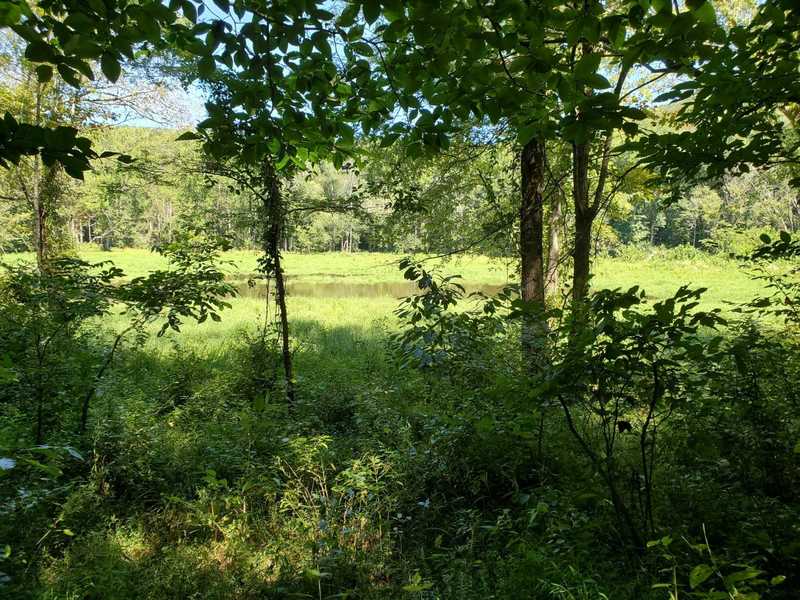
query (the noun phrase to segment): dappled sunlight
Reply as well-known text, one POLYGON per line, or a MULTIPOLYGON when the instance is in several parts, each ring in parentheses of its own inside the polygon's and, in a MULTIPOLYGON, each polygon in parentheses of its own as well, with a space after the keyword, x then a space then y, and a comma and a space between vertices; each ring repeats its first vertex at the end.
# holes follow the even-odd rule
POLYGON ((800 16, 795 0, 572 0, 561 2, 518 0, 0 0, 0 598, 28 600, 797 600, 800 584, 800 16))

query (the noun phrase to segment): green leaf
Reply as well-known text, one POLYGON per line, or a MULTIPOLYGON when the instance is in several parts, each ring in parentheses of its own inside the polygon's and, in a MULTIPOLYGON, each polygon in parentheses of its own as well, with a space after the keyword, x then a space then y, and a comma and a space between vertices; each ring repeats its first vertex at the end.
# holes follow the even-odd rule
POLYGON ((200 76, 205 78, 209 77, 213 75, 216 69, 215 59, 211 56, 204 56, 198 63, 198 72, 200 76))
POLYGON ((37 78, 40 83, 44 83, 48 82, 52 79, 53 73, 53 67, 50 65, 44 65, 44 64, 36 67, 37 78))
POLYGON ((692 14, 698 22, 708 25, 712 25, 716 23, 716 14, 714 9, 710 2, 706 1, 697 8, 692 10, 692 14))
POLYGON ((48 44, 42 41, 34 41, 27 45, 24 55, 26 59, 32 62, 52 62, 55 58, 55 53, 53 48, 48 44))
POLYGON ((0 27, 8 27, 18 23, 22 15, 22 11, 20 5, 4 2, 0 4, 0 27))
POLYGON ((370 24, 374 23, 380 17, 381 9, 380 2, 377 0, 366 0, 363 4, 363 12, 365 20, 370 24))
POLYGON ((596 72, 599 67, 601 60, 601 56, 597 53, 589 53, 582 56, 576 64, 574 70, 575 76, 584 78, 596 72))
POLYGON ((535 124, 531 124, 520 128, 517 134, 517 140, 519 144, 524 145, 526 144, 536 136, 539 130, 539 126, 535 124))
POLYGON ((75 535, 73 531, 69 529, 63 529, 63 533, 68 536, 72 537, 75 535))
POLYGON ((603 76, 597 73, 593 73, 588 76, 581 79, 590 87, 597 89, 605 89, 611 87, 611 83, 603 76))
POLYGON ((354 43, 350 46, 353 51, 359 55, 364 56, 370 57, 374 56, 374 51, 372 47, 364 41, 359 41, 354 43))
POLYGON ((742 570, 731 574, 724 578, 725 583, 727 587, 732 587, 739 582, 746 581, 756 578, 763 572, 751 567, 747 567, 742 570))
POLYGON ((669 14, 673 13, 672 12, 672 0, 653 0, 652 3, 653 8, 657 13, 662 12, 669 14))
POLYGON ((412 593, 417 593, 428 590, 434 585, 430 583, 427 582, 423 583, 413 583, 405 585, 402 589, 407 592, 412 593))
POLYGON ((184 17, 185 17, 193 23, 196 23, 197 19, 197 11, 191 1, 187 0, 181 3, 181 6, 184 17))
POLYGON ((690 573, 689 582, 692 589, 694 589, 708 579, 714 572, 712 567, 706 564, 700 564, 695 566, 690 573))
POLYGON ((94 74, 91 67, 88 62, 80 60, 70 58, 65 60, 65 64, 70 66, 90 80, 94 80, 94 74))
POLYGON ((88 0, 89 6, 98 14, 104 16, 107 14, 107 10, 103 0, 88 0))
POLYGON ((75 88, 81 88, 81 83, 77 71, 66 65, 62 63, 57 65, 57 69, 62 79, 71 86, 75 88))
POLYGON ((337 21, 337 25, 344 27, 348 27, 352 26, 355 22, 358 14, 359 5, 355 3, 346 5, 346 6, 342 12, 337 21))
POLYGON ((611 28, 608 33, 610 41, 615 48, 620 48, 624 45, 626 37, 626 28, 622 23, 616 22, 611 28))
POLYGON ((103 73, 110 82, 115 83, 119 78, 121 74, 121 67, 117 58, 112 54, 108 52, 104 52, 101 58, 101 69, 103 73))
POLYGON ((434 586, 431 583, 423 581, 421 576, 418 571, 412 577, 410 581, 407 585, 404 585, 402 589, 407 592, 413 593, 417 593, 428 590, 434 586))
POLYGON ((387 134, 381 138, 380 145, 381 148, 385 148, 391 146, 396 140, 400 138, 401 134, 399 133, 393 132, 387 134))

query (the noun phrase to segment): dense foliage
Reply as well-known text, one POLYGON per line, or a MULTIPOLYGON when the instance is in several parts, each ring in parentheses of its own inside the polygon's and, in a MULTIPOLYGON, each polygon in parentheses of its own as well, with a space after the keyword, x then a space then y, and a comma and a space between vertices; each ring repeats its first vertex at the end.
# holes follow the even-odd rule
POLYGON ((0 596, 23 599, 238 598, 486 598, 783 600, 800 592, 800 187, 797 183, 800 29, 792 1, 706 0, 325 0, 0 0, 0 596), (608 268, 623 273, 630 285, 605 288, 608 268), (711 271, 725 273, 727 289, 710 289, 711 271), (299 253, 311 254, 302 276, 293 271, 299 253))

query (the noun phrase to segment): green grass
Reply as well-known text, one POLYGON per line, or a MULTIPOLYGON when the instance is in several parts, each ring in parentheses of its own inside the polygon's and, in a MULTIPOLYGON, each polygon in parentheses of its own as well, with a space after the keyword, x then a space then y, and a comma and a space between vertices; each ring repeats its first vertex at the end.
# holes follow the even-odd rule
MULTIPOLYGON (((288 276, 311 282, 336 281, 346 276, 349 281, 362 283, 402 281, 402 275, 397 266, 404 255, 384 253, 349 253, 329 252, 312 254, 288 253, 284 255, 284 267, 288 276)), ((480 256, 467 256, 433 260, 428 264, 462 275, 466 281, 480 284, 501 285, 515 277, 514 259, 496 259, 480 256)), ((144 249, 120 249, 109 251, 92 250, 80 252, 80 257, 92 263, 111 261, 131 277, 168 266, 166 259, 155 252, 144 249)), ((238 250, 225 253, 223 258, 230 263, 227 267, 232 273, 242 276, 251 275, 256 272, 259 252, 238 250)), ((33 259, 32 253, 11 253, 3 256, 2 260, 11 264, 33 259)))
MULTIPOLYGON (((735 262, 711 256, 687 259, 671 258, 670 252, 657 252, 650 256, 642 256, 634 259, 601 257, 594 264, 595 285, 604 289, 640 284, 653 298, 662 298, 682 284, 709 287, 708 299, 713 302, 746 300, 757 287, 738 267, 735 262)), ((404 255, 383 253, 335 253, 310 254, 286 253, 284 259, 287 277, 306 282, 339 282, 345 279, 349 283, 386 283, 403 281, 398 265, 404 255)), ((491 258, 483 256, 468 255, 445 259, 426 260, 426 265, 446 273, 460 274, 467 285, 502 285, 516 280, 516 260, 512 258, 491 258)), ((166 267, 166 260, 160 254, 144 249, 122 249, 124 250, 82 252, 81 257, 90 262, 112 261, 131 277, 141 275, 149 271, 166 267)), ((230 263, 227 267, 232 276, 248 276, 255 273, 258 253, 253 251, 232 251, 224 254, 224 259, 230 263)), ((18 254, 6 254, 1 260, 10 263, 33 259, 30 253, 18 254)))
MULTIPOLYGON (((323 349, 327 357, 365 355, 374 350, 373 344, 379 343, 380 332, 391 326, 393 310, 401 297, 414 289, 406 284, 398 267, 401 255, 370 253, 343 254, 339 253, 306 254, 288 253, 285 258, 285 271, 290 281, 288 305, 294 338, 304 350, 323 349)), ((681 285, 709 288, 703 297, 702 308, 731 309, 730 303, 745 302, 758 294, 758 284, 750 280, 734 262, 712 257, 674 259, 666 252, 632 258, 599 258, 594 265, 596 287, 626 289, 637 284, 645 289, 651 302, 671 296, 681 285)), ((180 334, 169 333, 163 338, 152 337, 148 345, 151 350, 168 350, 173 340, 190 345, 205 354, 212 354, 240 336, 242 331, 252 329, 262 322, 266 307, 262 289, 252 292, 243 284, 244 295, 233 300, 231 308, 225 311, 221 322, 185 323, 180 334)), ((468 289, 484 288, 489 291, 516 280, 514 260, 471 256, 426 261, 426 265, 443 273, 461 275, 468 289)), ((144 249, 126 249, 108 252, 90 251, 82 253, 82 257, 91 262, 112 261, 130 277, 167 267, 166 260, 159 254, 144 249)), ((258 252, 233 251, 225 254, 224 259, 230 263, 226 268, 233 279, 245 279, 255 274, 258 252)), ((5 256, 6 263, 33 259, 29 253, 5 256)), ((304 367, 304 356, 317 356, 318 352, 302 352, 298 354, 300 369, 304 367)), ((122 327, 125 319, 113 316, 108 323, 122 327)))
MULTIPOLYGON (((289 308, 294 330, 301 341, 307 331, 347 330, 358 336, 373 332, 389 321, 400 297, 412 289, 405 286, 398 264, 403 256, 383 253, 332 253, 310 254, 287 253, 285 257, 285 273, 298 292, 293 294, 290 286, 289 308)), ((645 289, 650 299, 656 301, 670 296, 682 285, 709 288, 703 297, 702 308, 730 309, 730 304, 747 301, 758 294, 760 288, 734 262, 714 257, 675 259, 668 252, 634 258, 599 258, 594 265, 596 287, 625 289, 637 285, 645 289)), ((249 296, 236 298, 220 323, 207 322, 201 325, 187 323, 181 337, 186 341, 204 346, 221 344, 235 332, 259 322, 265 308, 264 298, 249 296)), ((516 281, 514 259, 500 259, 481 256, 462 256, 456 258, 431 260, 425 263, 443 273, 461 275, 467 288, 497 287, 516 281)), ((82 253, 82 257, 91 262, 112 261, 132 277, 167 266, 165 258, 142 248, 109 251, 90 251, 82 253)), ((255 274, 258 253, 250 251, 231 251, 223 256, 231 264, 226 267, 232 278, 243 279, 255 274)), ((11 263, 33 258, 30 254, 8 254, 4 260, 11 263)))
POLYGON ((606 288, 627 288, 637 285, 646 291, 649 298, 654 301, 671 296, 681 285, 688 285, 693 288, 704 287, 708 289, 702 297, 701 308, 707 310, 720 307, 724 311, 731 309, 731 303, 742 303, 753 299, 760 291, 759 283, 752 281, 736 262, 712 257, 705 259, 671 259, 659 256, 632 261, 612 258, 601 259, 594 265, 594 282, 597 287, 606 288))

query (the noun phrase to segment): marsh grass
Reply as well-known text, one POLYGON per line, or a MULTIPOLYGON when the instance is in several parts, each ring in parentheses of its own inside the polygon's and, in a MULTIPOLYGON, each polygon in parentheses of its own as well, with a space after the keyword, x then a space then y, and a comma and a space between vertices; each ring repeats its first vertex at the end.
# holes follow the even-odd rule
MULTIPOLYGON (((414 291, 403 278, 398 266, 402 256, 382 253, 330 253, 308 254, 286 253, 285 268, 289 283, 289 308, 295 321, 314 321, 323 325, 370 327, 372 323, 388 320, 400 297, 414 291)), ((728 312, 734 304, 751 300, 759 291, 759 284, 751 280, 735 261, 722 257, 695 253, 688 257, 680 252, 633 253, 619 257, 599 257, 595 262, 594 288, 628 288, 638 284, 653 302, 669 297, 682 285, 708 288, 701 301, 703 309, 720 308, 728 312)), ((246 281, 256 277, 257 252, 232 251, 224 254, 229 277, 238 282, 243 297, 235 299, 233 308, 226 313, 221 324, 208 323, 196 328, 188 324, 185 329, 185 340, 197 338, 207 343, 224 341, 231 331, 254 322, 256 315, 264 313, 263 285, 249 289, 246 281)), ((458 274, 468 291, 480 290, 489 293, 516 281, 515 260, 466 255, 453 258, 432 260, 428 264, 446 274, 458 274)), ((152 270, 167 268, 166 260, 160 254, 143 249, 83 252, 80 256, 90 262, 111 261, 124 270, 128 277, 141 276, 152 270)), ((29 254, 7 254, 2 259, 9 264, 32 259, 29 254)))

